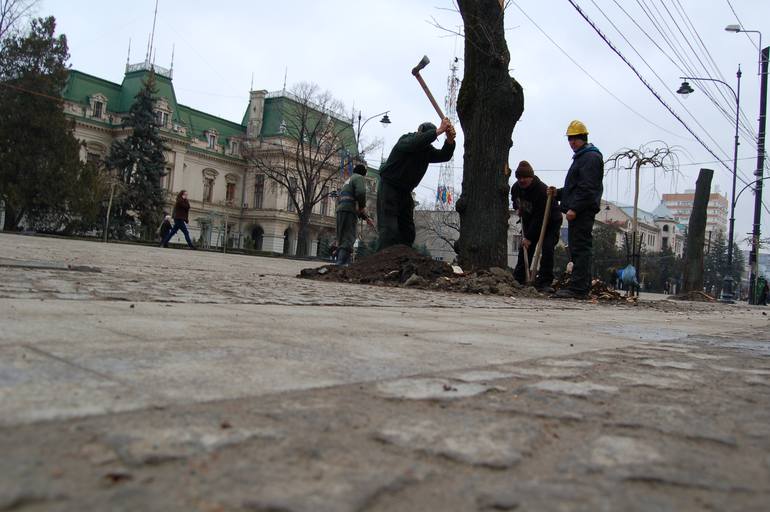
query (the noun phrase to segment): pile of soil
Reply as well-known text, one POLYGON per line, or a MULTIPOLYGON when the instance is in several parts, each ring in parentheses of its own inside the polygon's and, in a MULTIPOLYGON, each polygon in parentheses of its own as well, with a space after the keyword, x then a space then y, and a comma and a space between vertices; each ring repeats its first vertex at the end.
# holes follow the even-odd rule
MULTIPOLYGON (((598 301, 607 302, 636 302, 637 297, 626 297, 624 293, 619 292, 600 279, 593 279, 591 283, 591 288, 589 292, 589 298, 594 302, 598 301)), ((554 285, 554 288, 557 289, 569 287, 571 274, 565 271, 554 285)))
POLYGON ((411 248, 403 245, 397 245, 363 258, 347 267, 328 265, 317 268, 302 269, 299 277, 324 281, 345 282, 386 286, 397 286, 481 294, 506 295, 526 295, 536 297, 545 297, 530 287, 524 287, 515 281, 510 270, 498 268, 470 273, 455 273, 452 267, 444 262, 437 261, 418 253, 411 248))
POLYGON ((706 302, 716 302, 716 298, 713 297, 704 292, 700 291, 692 291, 674 296, 673 295, 673 299, 685 301, 706 302))

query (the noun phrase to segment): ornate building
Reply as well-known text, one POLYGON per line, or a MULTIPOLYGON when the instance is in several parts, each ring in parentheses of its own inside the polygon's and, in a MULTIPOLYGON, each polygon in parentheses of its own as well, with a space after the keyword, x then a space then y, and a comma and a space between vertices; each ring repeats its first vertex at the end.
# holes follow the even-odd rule
MULTIPOLYGON (((226 243, 231 246, 292 255, 297 251, 298 216, 286 190, 254 169, 242 155, 242 149, 247 145, 253 150, 269 151, 286 131, 286 116, 298 99, 288 92, 269 93, 264 90, 251 90, 242 123, 232 122, 178 103, 172 82, 172 71, 145 62, 127 66, 123 81, 118 84, 72 69, 64 92, 65 112, 75 121, 75 137, 84 142, 82 159, 100 160, 106 157, 114 140, 126 136, 122 121, 151 70, 155 73, 157 90, 156 115, 162 138, 168 149, 165 155, 167 173, 162 184, 167 192, 167 210, 171 211, 176 194, 183 189, 187 190, 191 205, 189 226, 192 237, 205 247, 220 247, 226 243)), ((316 255, 321 239, 334 239, 335 221, 334 192, 346 178, 339 160, 327 172, 336 174, 328 187, 329 194, 314 207, 310 222, 310 255, 316 255)), ((355 146, 351 121, 335 117, 335 121, 350 127, 351 151, 355 146)), ((376 191, 374 180, 369 180, 370 191, 376 191)))

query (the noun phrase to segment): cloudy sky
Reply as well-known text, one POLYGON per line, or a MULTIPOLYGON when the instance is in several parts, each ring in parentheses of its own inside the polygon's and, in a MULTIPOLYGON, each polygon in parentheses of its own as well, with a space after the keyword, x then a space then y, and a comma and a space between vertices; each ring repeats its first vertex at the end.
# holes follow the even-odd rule
MULTIPOLYGON (((770 2, 763 0, 573 0, 660 96, 725 165, 718 162, 657 99, 567 0, 516 0, 510 2, 506 12, 507 41, 511 54, 511 73, 524 87, 525 111, 515 129, 509 161, 514 169, 519 160, 528 159, 546 182, 560 186, 572 156, 563 133, 572 118, 587 123, 591 140, 608 156, 618 150, 660 140, 679 147, 679 172, 667 174, 645 169, 640 198, 642 208, 654 209, 663 193, 693 188, 699 167, 715 169, 714 188, 730 195, 735 103, 732 93, 722 85, 690 80, 696 92, 685 99, 675 93, 683 75, 726 80, 735 90, 737 65, 743 67, 738 191, 752 178, 756 163, 756 136, 759 105, 758 36, 725 32, 724 26, 741 22, 746 29, 764 31, 763 47, 770 43, 770 2)), ((174 84, 179 102, 239 123, 247 105, 250 83, 257 89, 280 90, 284 83, 315 82, 365 118, 389 109, 392 124, 385 129, 374 119, 363 128, 363 139, 383 138, 385 155, 400 134, 414 130, 420 122, 436 117, 410 70, 425 53, 432 61, 422 74, 440 101, 445 95, 449 66, 455 55, 462 58, 462 39, 449 33, 463 24, 451 0, 290 0, 268 2, 261 0, 159 0, 155 38, 155 63, 168 67, 174 50, 174 84)), ((56 16, 59 30, 68 36, 72 68, 116 82, 122 81, 130 39, 132 64, 144 60, 156 0, 113 3, 93 0, 41 0, 37 14, 56 16)), ((629 173, 609 173, 605 180, 605 199, 630 204, 634 197, 629 173)), ((753 197, 749 189, 740 197, 736 211, 736 240, 752 230, 753 197)), ((432 203, 439 171, 431 168, 417 191, 419 199, 432 203)), ((458 189, 462 179, 462 155, 457 151, 455 181, 458 189)), ((762 211, 762 224, 766 232, 770 213, 762 211)))

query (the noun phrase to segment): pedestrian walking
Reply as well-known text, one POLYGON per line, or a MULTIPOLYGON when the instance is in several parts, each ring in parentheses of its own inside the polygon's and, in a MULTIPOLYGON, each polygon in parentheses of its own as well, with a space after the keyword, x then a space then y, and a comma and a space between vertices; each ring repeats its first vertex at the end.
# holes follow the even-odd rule
POLYGON ((380 180, 377 198, 377 211, 379 238, 377 249, 381 250, 393 245, 403 244, 411 247, 415 238, 413 190, 419 185, 430 163, 446 162, 451 159, 455 149, 455 130, 448 118, 444 118, 438 128, 430 122, 421 123, 416 132, 407 133, 401 136, 391 151, 387 160, 380 169, 380 180), (441 150, 431 145, 442 133, 446 133, 446 139, 441 150))
POLYGON ((356 227, 359 217, 372 223, 366 210, 366 185, 364 176, 368 173, 365 165, 359 164, 354 167, 353 173, 343 185, 339 194, 336 209, 336 234, 338 243, 336 264, 342 266, 350 265, 352 259, 354 244, 356 240, 356 227))
POLYGON ((187 226, 188 221, 189 223, 189 214, 190 204, 187 198, 188 195, 186 190, 181 190, 177 196, 173 212, 174 225, 169 231, 163 239, 161 243, 161 247, 167 247, 170 240, 178 230, 181 230, 184 235, 189 248, 195 250, 196 248, 190 238, 187 226))
MULTIPOLYGON (((522 223, 522 236, 517 263, 514 272, 514 278, 520 283, 526 283, 526 261, 533 262, 536 245, 539 239, 545 215, 548 195, 548 187, 535 175, 534 170, 528 161, 524 160, 519 163, 515 172, 516 181, 511 188, 511 196, 513 207, 517 210, 522 223), (528 258, 523 257, 526 250, 528 258)), ((554 277, 553 269, 555 247, 558 242, 562 219, 562 214, 556 201, 552 201, 545 233, 541 249, 541 256, 539 272, 534 280, 535 289, 547 293, 554 293, 552 288, 554 277)))
POLYGON ((561 211, 565 213, 568 224, 568 244, 572 261, 574 265, 569 287, 558 290, 554 297, 559 298, 587 298, 591 287, 592 251, 592 232, 595 216, 600 210, 600 202, 603 191, 603 176, 604 166, 603 157, 598 148, 588 142, 588 129, 582 121, 574 120, 569 125, 566 132, 569 145, 573 152, 572 162, 565 179, 564 187, 557 191, 557 197, 561 203, 561 211))

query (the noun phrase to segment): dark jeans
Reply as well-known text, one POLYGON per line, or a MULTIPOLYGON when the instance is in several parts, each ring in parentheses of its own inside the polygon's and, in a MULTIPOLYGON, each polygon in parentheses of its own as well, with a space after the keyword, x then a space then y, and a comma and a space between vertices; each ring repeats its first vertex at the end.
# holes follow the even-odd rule
POLYGON ((573 269, 570 284, 570 289, 575 292, 582 294, 589 292, 591 285, 592 253, 592 232, 595 214, 587 212, 583 212, 578 214, 575 220, 568 222, 568 242, 571 260, 573 263, 573 269))
POLYGON ((336 214, 336 232, 338 247, 340 249, 345 249, 350 252, 352 252, 354 243, 356 238, 356 233, 357 215, 355 212, 345 211, 338 211, 336 214))
MULTIPOLYGON (((553 272, 555 248, 559 240, 561 221, 556 224, 549 223, 546 230, 541 251, 541 257, 539 269, 535 282, 536 285, 546 285, 551 286, 554 279, 554 272, 553 272)), ((518 258, 514 273, 514 278, 521 283, 525 283, 524 256, 524 248, 520 245, 518 258)), ((535 250, 537 241, 535 239, 530 245, 528 252, 528 258, 531 265, 535 250)))
POLYGON ((412 247, 416 235, 414 223, 414 204, 410 191, 401 190, 381 180, 378 188, 377 205, 377 216, 379 239, 377 249, 381 250, 393 245, 402 244, 412 247))
POLYGON ((168 233, 161 242, 161 246, 165 247, 168 243, 171 238, 175 235, 178 230, 181 230, 185 237, 187 243, 190 248, 194 248, 193 242, 191 241, 187 227, 185 221, 181 219, 174 219, 174 225, 168 233))

